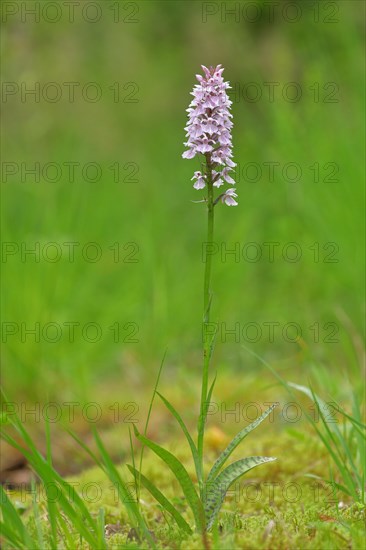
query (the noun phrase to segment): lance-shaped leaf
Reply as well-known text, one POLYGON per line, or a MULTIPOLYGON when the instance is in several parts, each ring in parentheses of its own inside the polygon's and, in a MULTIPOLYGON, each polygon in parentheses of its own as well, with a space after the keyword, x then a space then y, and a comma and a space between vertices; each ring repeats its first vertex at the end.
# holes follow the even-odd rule
POLYGON ((164 461, 174 474, 180 485, 191 509, 193 513, 197 529, 201 532, 204 528, 205 524, 205 517, 202 503, 198 496, 192 481, 189 476, 188 472, 178 459, 171 453, 139 433, 135 425, 134 426, 135 436, 145 445, 153 451, 164 461))
POLYGON ((253 456, 235 462, 226 467, 217 477, 214 481, 209 484, 206 484, 205 507, 206 523, 207 529, 211 529, 216 517, 220 510, 226 494, 231 484, 245 473, 258 465, 276 460, 276 458, 268 457, 253 456))
POLYGON ((220 469, 224 464, 235 449, 247 435, 259 425, 273 410, 278 404, 277 402, 270 407, 259 417, 248 426, 241 430, 233 439, 226 448, 220 455, 214 464, 208 476, 207 481, 208 484, 212 482, 215 478, 220 469))
POLYGON ((158 392, 156 392, 158 396, 162 399, 167 408, 174 416, 181 427, 188 442, 190 446, 192 455, 195 465, 198 480, 201 481, 202 475, 198 453, 194 442, 183 420, 179 414, 170 402, 162 395, 158 392))
POLYGON ((174 506, 157 487, 140 472, 130 465, 126 465, 137 480, 139 478, 144 486, 166 511, 170 513, 175 520, 179 527, 183 530, 188 534, 192 534, 192 530, 188 524, 182 516, 174 506))

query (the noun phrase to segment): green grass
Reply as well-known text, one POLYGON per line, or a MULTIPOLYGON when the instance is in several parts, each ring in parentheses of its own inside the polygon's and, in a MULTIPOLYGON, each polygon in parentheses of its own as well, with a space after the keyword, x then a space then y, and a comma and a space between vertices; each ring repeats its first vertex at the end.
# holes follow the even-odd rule
MULTIPOLYGON (((281 18, 274 24, 248 25, 214 17, 202 24, 200 4, 165 3, 156 9, 152 3, 141 2, 139 23, 120 28, 105 17, 96 27, 78 20, 71 26, 61 20, 54 28, 48 24, 5 25, 2 43, 8 52, 4 67, 4 80, 98 82, 105 92, 100 102, 88 104, 77 95, 75 101, 21 103, 16 95, 7 100, 3 124, 8 136, 3 149, 4 161, 33 163, 96 162, 103 168, 100 181, 90 184, 77 169, 74 183, 68 181, 66 168, 57 183, 12 177, 2 187, 3 241, 30 248, 40 242, 41 257, 39 263, 19 252, 3 262, 2 320, 18 324, 19 333, 8 336, 3 355, 5 388, 30 399, 39 400, 46 385, 50 395, 60 397, 60 380, 66 393, 93 398, 98 381, 140 365, 148 377, 151 363, 168 345, 175 365, 194 365, 194 351, 200 349, 201 309, 191 307, 200 301, 202 282, 202 243, 205 223, 202 206, 189 202, 200 197, 189 182, 196 164, 182 160, 185 114, 194 75, 201 63, 223 63, 230 83, 280 82, 274 103, 269 102, 263 86, 263 98, 257 102, 234 102, 234 154, 242 172, 238 185, 240 207, 231 210, 217 209, 216 242, 232 249, 238 242, 240 261, 229 255, 224 262, 218 252, 214 257, 214 296, 212 317, 232 328, 239 322, 241 330, 248 323, 258 323, 263 333, 257 344, 241 334, 240 340, 268 359, 283 363, 299 349, 281 335, 287 322, 299 323, 305 345, 331 369, 345 368, 354 354, 353 343, 363 331, 363 309, 358 298, 363 280, 360 262, 364 248, 362 215, 363 179, 362 75, 362 42, 359 18, 360 4, 340 2, 339 24, 313 24, 310 8, 299 22, 291 26, 281 18), (114 103, 107 86, 116 82, 137 82, 139 103, 114 103), (321 86, 329 81, 339 83, 338 103, 315 103, 311 87, 315 81, 321 86), (20 322, 29 330, 38 324, 56 323, 62 333, 54 344, 55 331, 35 342, 32 334, 22 341, 20 322), (116 182, 109 166, 116 162, 121 164, 121 181, 130 170, 122 167, 129 162, 138 163, 137 183, 116 182), (281 95, 284 84, 295 81, 303 88, 303 98, 297 103, 286 102, 281 95), (303 256, 297 264, 283 261, 282 253, 289 242, 297 242, 303 256), (101 260, 92 264, 82 257, 84 245, 96 241, 102 252, 101 260), (290 184, 281 172, 288 162, 299 163, 303 178, 290 184), (63 254, 56 264, 41 258, 48 242, 57 242, 63 254), (88 322, 100 325, 101 339, 93 343, 83 338, 82 329, 88 322), (254 250, 244 251, 246 243, 257 242, 264 254, 259 262, 249 262, 254 250), (331 170, 323 167, 333 161, 340 167, 336 182, 324 181, 331 170), (245 178, 245 165, 258 163, 263 175, 256 183, 250 170, 245 178), (280 323, 274 344, 270 341, 265 323, 280 323), (274 263, 269 261, 265 242, 277 242, 274 263), (280 162, 271 183, 265 162, 280 162), (78 322, 73 343, 69 341, 67 323, 78 322), (74 263, 69 262, 67 242, 76 242, 74 263), (326 243, 335 243, 337 263, 327 263, 333 250, 326 243), (313 163, 320 163, 320 182, 314 181, 313 163), (325 323, 336 323, 336 343, 328 341, 333 328, 325 323), (119 242, 120 261, 116 263, 112 247, 119 242), (59 54, 68 43, 74 56, 59 54), (118 341, 110 326, 120 325, 118 341), (139 246, 135 256, 133 247, 122 249, 129 242, 139 246), (18 29, 23 40, 14 48, 18 29), (99 45, 98 33, 109 38, 99 45)), ((232 337, 226 345, 217 345, 218 360, 242 368, 241 354, 232 337)), ((249 358, 245 369, 255 366, 249 358)))

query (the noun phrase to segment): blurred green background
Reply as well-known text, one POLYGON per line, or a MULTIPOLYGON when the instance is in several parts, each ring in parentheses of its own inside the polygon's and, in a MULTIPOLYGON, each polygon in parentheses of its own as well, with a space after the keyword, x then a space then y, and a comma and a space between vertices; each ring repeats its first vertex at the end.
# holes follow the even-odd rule
POLYGON ((234 369, 241 376, 249 370, 260 373, 258 360, 244 348, 248 348, 292 376, 296 371, 305 377, 320 362, 338 382, 345 374, 359 380, 364 311, 363 270, 364 238, 363 213, 364 144, 363 2, 278 3, 271 21, 267 2, 226 2, 227 7, 241 8, 235 15, 225 14, 225 2, 99 2, 100 12, 81 10, 89 2, 76 4, 73 23, 65 6, 58 21, 52 6, 37 20, 20 12, 3 18, 2 49, 3 54, 2 313, 2 384, 12 397, 32 399, 96 396, 104 383, 122 392, 131 379, 140 385, 150 384, 166 347, 169 376, 179 369, 189 376, 200 372, 203 264, 201 244, 205 241, 206 213, 203 205, 190 202, 202 198, 189 181, 200 161, 182 159, 186 110, 199 66, 222 64, 232 86, 234 160, 239 164, 237 176, 238 208, 216 207, 215 236, 219 252, 213 257, 213 318, 231 329, 239 322, 239 339, 219 333, 215 358, 216 367, 234 369), (281 252, 295 253, 287 244, 295 242, 302 255, 298 262, 285 261, 281 252), (256 243, 264 255, 257 261, 246 243, 256 243), (240 251, 240 257, 220 255, 224 245, 240 251), (23 171, 37 164, 41 167, 40 179, 23 171), (272 262, 264 243, 277 242, 272 262), (298 323, 302 337, 296 342, 290 325, 298 323), (73 262, 66 243, 77 243, 73 262), (295 182, 294 167, 287 163, 297 163, 302 175, 295 182), (24 331, 40 326, 39 338, 24 331), (75 178, 69 178, 69 163, 75 162, 75 178), (272 341, 267 323, 277 323, 272 341), (77 323, 73 340, 69 335, 70 323, 77 323), (74 83, 74 101, 69 98, 70 83, 74 83), (302 94, 298 101, 290 101, 299 88, 302 94), (277 163, 271 179, 268 163, 277 163), (21 93, 36 86, 37 95, 21 93), (275 83, 272 102, 268 83, 275 83), (24 252, 39 246, 35 256, 24 252), (96 89, 101 96, 92 101, 96 89))

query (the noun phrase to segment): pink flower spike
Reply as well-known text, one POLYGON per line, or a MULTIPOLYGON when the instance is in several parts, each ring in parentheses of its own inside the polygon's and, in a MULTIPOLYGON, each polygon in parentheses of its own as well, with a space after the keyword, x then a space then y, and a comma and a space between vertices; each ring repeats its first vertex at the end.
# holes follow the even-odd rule
MULTIPOLYGON (((203 75, 196 75, 198 83, 194 85, 191 94, 193 98, 187 110, 188 116, 188 122, 185 128, 187 141, 184 143, 188 150, 183 153, 183 158, 190 159, 200 154, 205 155, 213 177, 212 185, 218 188, 225 184, 235 185, 235 181, 229 174, 230 169, 237 165, 232 161, 232 141, 231 130, 233 125, 230 110, 232 103, 227 94, 229 83, 224 81, 222 64, 215 67, 207 67, 202 64, 203 75)), ((195 173, 194 180, 194 189, 203 189, 207 183, 204 175, 195 173)), ((236 205, 235 196, 229 191, 223 194, 223 202, 229 205, 236 205)))

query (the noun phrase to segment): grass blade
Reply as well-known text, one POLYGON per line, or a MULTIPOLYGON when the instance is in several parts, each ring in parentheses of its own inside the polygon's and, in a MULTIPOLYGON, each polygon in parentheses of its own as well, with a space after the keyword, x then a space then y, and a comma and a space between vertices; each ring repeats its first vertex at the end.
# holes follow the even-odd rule
POLYGON ((312 418, 309 419, 329 453, 337 467, 340 474, 348 490, 347 492, 352 494, 353 498, 357 501, 358 497, 357 490, 357 485, 351 474, 350 470, 347 466, 345 458, 342 454, 341 449, 342 447, 345 454, 350 461, 352 467, 355 468, 350 451, 345 440, 339 430, 338 426, 333 426, 333 430, 331 430, 325 417, 324 418, 324 411, 328 405, 315 394, 311 388, 293 383, 288 383, 289 387, 293 388, 309 397, 315 404, 318 408, 319 412, 319 416, 325 430, 325 435, 321 432, 312 418))
POLYGON ((70 429, 68 428, 64 428, 67 432, 80 446, 101 469, 103 469, 103 465, 98 458, 92 451, 81 439, 77 434, 70 429))
MULTIPOLYGON (((159 369, 154 388, 150 402, 148 413, 144 429, 144 435, 146 436, 150 419, 151 414, 154 400, 160 380, 160 378, 167 352, 167 350, 165 350, 164 354, 161 361, 159 369)), ((142 471, 142 467, 144 450, 144 445, 142 445, 140 456, 139 471, 140 472, 142 471)), ((137 484, 138 486, 137 498, 139 501, 140 485, 140 479, 137 484)))
POLYGON ((23 454, 35 472, 42 481, 45 487, 55 487, 59 490, 57 504, 49 498, 46 491, 50 528, 51 526, 51 546, 56 549, 57 543, 57 518, 59 514, 58 507, 64 513, 75 527, 91 546, 95 545, 96 541, 94 537, 95 523, 84 503, 72 486, 65 481, 53 468, 38 451, 29 435, 21 424, 19 419, 16 418, 10 422, 22 435, 24 434, 28 446, 30 450, 26 449, 20 445, 7 433, 2 433, 3 439, 23 454), (71 504, 69 495, 73 495, 71 504))
POLYGON ((170 513, 175 520, 178 526, 188 534, 192 534, 191 528, 178 511, 173 505, 154 484, 147 479, 143 474, 139 472, 131 465, 127 465, 127 466, 136 479, 138 476, 144 486, 166 511, 170 513))
POLYGON ((131 500, 131 495, 126 485, 106 450, 97 431, 94 428, 94 435, 96 443, 104 462, 106 470, 111 480, 115 485, 122 501, 126 507, 131 523, 136 527, 138 527, 150 543, 153 544, 153 540, 144 519, 141 514, 136 501, 131 500))
POLYGON ((31 548, 34 542, 23 523, 18 513, 2 486, 0 484, 0 500, 2 508, 2 514, 6 530, 1 532, 9 538, 10 542, 15 543, 16 541, 20 544, 26 547, 31 548), (12 530, 10 526, 14 528, 12 530))
POLYGON ((23 542, 21 538, 19 538, 19 533, 15 533, 14 530, 13 532, 7 523, 0 521, 0 532, 2 536, 3 537, 11 544, 17 549, 21 550, 22 549, 29 550, 27 549, 32 548, 35 546, 29 546, 25 543, 23 542))
POLYGON ((98 526, 99 544, 98 548, 100 548, 100 550, 106 550, 107 548, 107 544, 105 538, 105 512, 103 508, 102 507, 99 511, 98 522, 98 526))
POLYGON ((35 523, 39 548, 44 548, 45 546, 43 538, 43 530, 40 516, 39 509, 36 496, 36 485, 34 479, 32 479, 31 482, 32 501, 32 505, 35 523))

